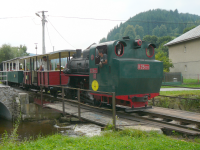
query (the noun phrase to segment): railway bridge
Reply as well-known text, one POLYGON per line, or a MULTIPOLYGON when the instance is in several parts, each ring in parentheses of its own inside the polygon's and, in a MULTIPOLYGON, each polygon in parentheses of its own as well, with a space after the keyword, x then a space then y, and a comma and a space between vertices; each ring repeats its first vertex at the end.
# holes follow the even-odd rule
POLYGON ((19 94, 17 91, 9 86, 3 86, 5 85, 0 84, 0 117, 4 118, 8 120, 10 120, 14 119, 19 115, 19 111, 20 109, 18 104, 17 101, 19 94))

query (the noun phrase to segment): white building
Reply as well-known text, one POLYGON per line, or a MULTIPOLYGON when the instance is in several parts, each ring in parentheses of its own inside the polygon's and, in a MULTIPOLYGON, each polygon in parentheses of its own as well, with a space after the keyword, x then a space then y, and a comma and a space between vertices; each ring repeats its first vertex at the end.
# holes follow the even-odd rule
POLYGON ((197 79, 200 74, 200 25, 195 28, 185 33, 171 41, 164 45, 164 46, 168 46, 169 50, 169 58, 171 59, 174 66, 174 68, 170 68, 170 72, 181 72, 184 78, 192 78, 197 79))

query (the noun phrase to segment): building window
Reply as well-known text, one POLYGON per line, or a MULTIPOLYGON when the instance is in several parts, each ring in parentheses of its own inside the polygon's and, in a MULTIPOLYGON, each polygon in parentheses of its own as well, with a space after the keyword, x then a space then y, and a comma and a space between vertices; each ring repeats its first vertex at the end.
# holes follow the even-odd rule
POLYGON ((185 71, 187 71, 187 65, 185 65, 185 71))

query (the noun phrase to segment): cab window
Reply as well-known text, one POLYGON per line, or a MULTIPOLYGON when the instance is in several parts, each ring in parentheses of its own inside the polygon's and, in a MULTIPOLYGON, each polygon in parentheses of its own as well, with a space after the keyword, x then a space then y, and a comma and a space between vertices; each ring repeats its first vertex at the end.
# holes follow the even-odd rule
POLYGON ((106 61, 107 63, 107 45, 102 45, 104 46, 100 46, 96 47, 95 58, 95 64, 97 65, 101 62, 105 62, 106 61))

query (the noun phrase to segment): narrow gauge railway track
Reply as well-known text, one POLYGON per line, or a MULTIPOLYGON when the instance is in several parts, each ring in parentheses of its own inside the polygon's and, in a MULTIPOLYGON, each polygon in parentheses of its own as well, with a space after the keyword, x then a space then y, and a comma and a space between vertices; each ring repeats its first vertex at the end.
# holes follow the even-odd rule
MULTIPOLYGON (((156 120, 152 118, 148 118, 141 116, 136 115, 141 112, 128 114, 124 112, 117 111, 116 114, 119 118, 127 119, 130 120, 138 122, 145 125, 145 126, 149 125, 153 127, 158 127, 164 130, 176 131, 180 133, 182 133, 188 135, 196 136, 200 136, 200 129, 196 128, 189 127, 182 125, 174 124, 160 120, 156 120)), ((82 108, 98 112, 109 115, 112 115, 112 112, 107 111, 103 111, 99 109, 93 108, 89 108, 85 106, 81 106, 81 108, 82 108)), ((120 126, 116 126, 119 128, 120 128, 120 126)), ((174 119, 176 119, 175 117, 174 119)))
MULTIPOLYGON (((138 122, 142 125, 156 127, 163 129, 163 131, 167 130, 171 131, 175 131, 186 135, 195 136, 200 136, 200 129, 191 127, 186 126, 188 125, 183 125, 175 124, 161 120, 155 120, 154 118, 150 118, 142 116, 140 116, 140 114, 158 117, 158 118, 175 120, 186 123, 194 124, 200 126, 200 121, 193 118, 194 119, 188 118, 181 118, 176 115, 167 115, 164 113, 166 110, 171 111, 174 109, 158 108, 161 110, 156 112, 150 111, 153 110, 158 109, 157 107, 153 107, 153 109, 143 110, 145 111, 140 111, 132 113, 126 113, 122 111, 117 111, 116 114, 119 118, 121 118, 133 121, 138 122)), ((86 109, 89 111, 91 111, 100 113, 108 115, 112 115, 111 109, 105 109, 101 107, 95 107, 90 105, 84 104, 81 103, 81 108, 86 109)), ((54 98, 49 94, 45 94, 44 92, 43 96, 48 96, 59 101, 63 100, 62 99, 61 96, 56 97, 58 98, 54 98)), ((77 101, 75 100, 73 101, 67 102, 71 104, 70 105, 78 107, 77 106, 77 101)), ((184 112, 189 114, 190 115, 194 114, 191 112, 180 111, 176 110, 178 112, 182 113, 184 112)), ((121 126, 117 126, 118 130, 119 129, 123 128, 121 126)), ((76 117, 78 117, 74 115, 72 113, 71 115, 76 117)), ((101 125, 103 124, 98 124, 101 125)))
MULTIPOLYGON (((200 136, 200 129, 191 127, 186 126, 188 125, 183 125, 175 124, 161 120, 156 120, 152 118, 144 117, 137 114, 139 114, 144 113, 144 111, 140 111, 133 113, 126 113, 123 111, 117 111, 116 114, 119 118, 121 118, 137 122, 140 122, 141 125, 156 127, 157 127, 161 128, 164 132, 167 131, 175 131, 181 133, 185 135, 194 136, 200 136)), ((85 104, 81 104, 81 108, 86 109, 89 111, 93 111, 111 116, 112 114, 111 109, 104 109, 92 106, 85 104)), ((197 120, 195 120, 184 118, 180 121, 184 121, 184 123, 186 122, 195 124, 199 125, 200 122, 197 120)), ((182 119, 176 116, 171 116, 170 118, 174 120, 179 120, 182 119)), ((165 119, 167 118, 165 114, 162 115, 162 112, 160 112, 160 118, 165 119)), ((144 114, 149 115, 147 110, 144 114)), ((118 125, 117 128, 121 129, 120 125, 118 125)), ((76 106, 78 106, 75 104, 71 104, 76 106)), ((190 115, 193 112, 189 112, 190 115)), ((150 113, 151 115, 154 113, 150 113)), ((132 126, 134 125, 129 125, 132 126)), ((160 109, 162 109, 161 107, 160 109)), ((154 114, 153 116, 155 116, 154 114)))
POLYGON ((149 110, 143 110, 141 113, 145 115, 149 115, 155 117, 168 119, 178 121, 183 124, 194 124, 200 127, 200 114, 198 113, 191 112, 179 110, 170 109, 158 107, 153 106, 153 109, 149 110))

